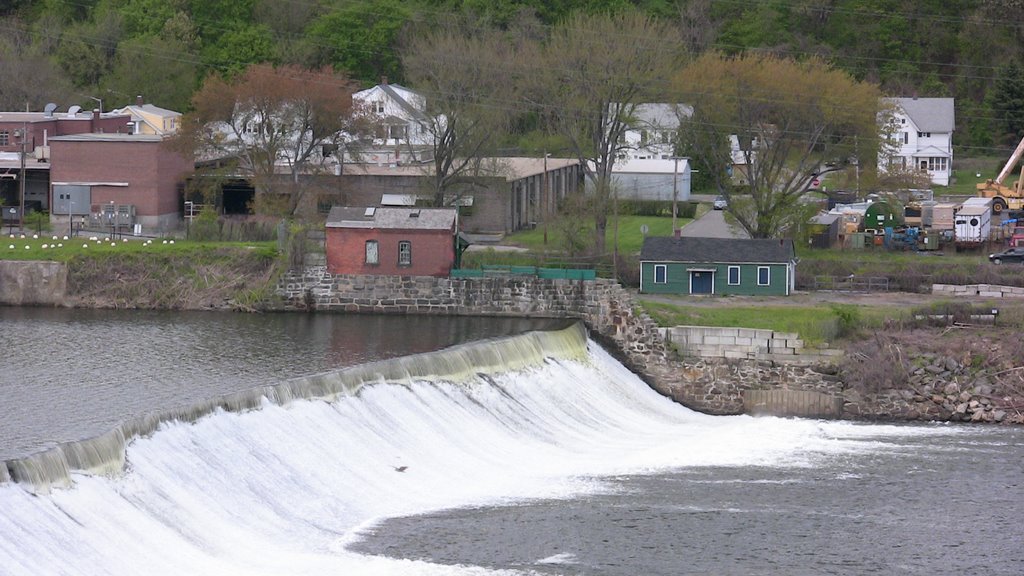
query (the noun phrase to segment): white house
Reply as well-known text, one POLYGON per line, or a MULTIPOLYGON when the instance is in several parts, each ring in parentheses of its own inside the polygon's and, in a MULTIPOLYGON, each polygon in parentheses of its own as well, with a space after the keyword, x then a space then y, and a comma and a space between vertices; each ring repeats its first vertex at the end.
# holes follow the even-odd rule
POLYGON ((692 115, 692 107, 667 103, 642 103, 636 105, 623 136, 624 143, 627 148, 622 155, 629 160, 640 160, 669 159, 673 156, 676 137, 679 126, 678 114, 692 115))
POLYGON ((426 114, 426 100, 423 95, 397 84, 389 84, 385 76, 379 85, 353 94, 353 101, 364 106, 369 113, 375 116, 380 126, 380 132, 374 140, 374 145, 380 147, 420 147, 432 145, 431 136, 423 127, 429 123, 426 114))
POLYGON ((892 105, 894 110, 888 130, 891 145, 880 150, 879 169, 882 173, 890 168, 919 170, 927 173, 933 184, 947 186, 950 182, 953 158, 952 139, 955 118, 953 98, 886 98, 886 103, 892 105))

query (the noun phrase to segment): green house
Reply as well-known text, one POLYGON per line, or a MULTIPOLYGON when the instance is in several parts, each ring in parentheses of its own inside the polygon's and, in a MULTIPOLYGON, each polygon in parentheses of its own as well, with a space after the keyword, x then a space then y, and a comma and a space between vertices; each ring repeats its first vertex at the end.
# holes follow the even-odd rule
POLYGON ((793 240, 781 239, 690 238, 686 237, 649 237, 644 240, 640 258, 640 293, 652 294, 770 295, 777 296, 789 295, 794 290, 796 257, 793 240))

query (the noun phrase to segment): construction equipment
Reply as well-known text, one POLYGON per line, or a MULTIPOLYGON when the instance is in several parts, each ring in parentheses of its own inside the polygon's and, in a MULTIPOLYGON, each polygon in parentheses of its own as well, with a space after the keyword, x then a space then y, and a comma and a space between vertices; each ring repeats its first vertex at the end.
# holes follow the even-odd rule
POLYGON ((1023 138, 995 180, 988 180, 977 185, 977 193, 979 197, 993 199, 992 212, 999 215, 1003 210, 1008 208, 1018 210, 1024 208, 1024 175, 1014 183, 1012 187, 1003 184, 1004 180, 1014 168, 1024 153, 1024 140, 1023 138))

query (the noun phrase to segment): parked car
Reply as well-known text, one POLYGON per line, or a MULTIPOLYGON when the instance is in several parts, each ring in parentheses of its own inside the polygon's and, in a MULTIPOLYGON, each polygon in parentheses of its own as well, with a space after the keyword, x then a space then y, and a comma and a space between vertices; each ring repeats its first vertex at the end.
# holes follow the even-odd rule
POLYGON ((1010 263, 1024 263, 1024 248, 1020 247, 1015 247, 996 253, 990 254, 989 259, 993 264, 1010 263))
POLYGON ((720 195, 715 198, 713 202, 713 208, 716 210, 722 210, 726 208, 728 204, 725 197, 720 195))

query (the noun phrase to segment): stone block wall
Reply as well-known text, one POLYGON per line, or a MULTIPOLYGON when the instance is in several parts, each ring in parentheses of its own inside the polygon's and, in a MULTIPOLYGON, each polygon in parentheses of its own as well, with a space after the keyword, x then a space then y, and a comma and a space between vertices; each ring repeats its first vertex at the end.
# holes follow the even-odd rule
POLYGON ((829 349, 808 349, 797 334, 761 329, 730 327, 677 326, 659 329, 665 341, 683 355, 704 358, 767 360, 790 363, 814 364, 828 361, 834 357, 842 355, 842 351, 829 349))
POLYGON ((1010 298, 1024 298, 1024 287, 1017 287, 983 284, 963 285, 932 284, 932 294, 956 297, 1010 298))

